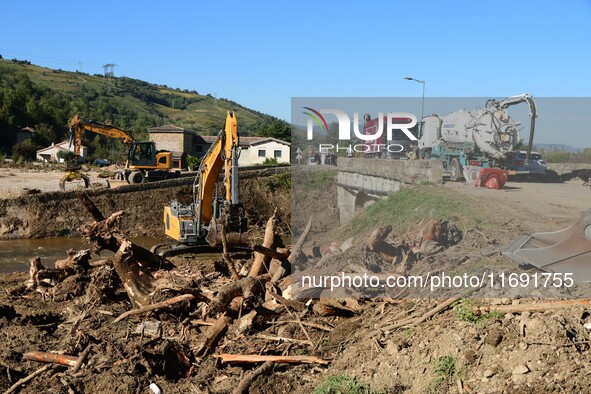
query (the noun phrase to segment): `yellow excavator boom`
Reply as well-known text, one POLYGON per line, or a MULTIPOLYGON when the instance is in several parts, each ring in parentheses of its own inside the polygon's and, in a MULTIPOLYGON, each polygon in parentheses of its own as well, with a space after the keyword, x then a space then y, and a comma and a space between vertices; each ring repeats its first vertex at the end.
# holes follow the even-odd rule
POLYGON ((183 244, 197 244, 206 242, 213 246, 220 242, 221 232, 226 230, 226 236, 229 243, 235 245, 247 243, 246 231, 247 227, 246 219, 239 197, 238 161, 239 153, 239 137, 236 117, 233 112, 228 112, 224 127, 202 160, 199 169, 194 185, 194 199, 193 204, 186 206, 182 205, 176 200, 164 208, 165 235, 183 244), (216 186, 219 176, 224 168, 224 190, 222 199, 216 196, 216 186))

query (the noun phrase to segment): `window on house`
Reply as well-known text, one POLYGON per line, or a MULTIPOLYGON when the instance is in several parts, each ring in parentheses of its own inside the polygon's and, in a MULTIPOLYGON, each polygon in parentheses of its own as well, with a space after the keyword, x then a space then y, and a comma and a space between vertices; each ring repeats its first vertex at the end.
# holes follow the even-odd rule
POLYGON ((266 157, 266 150, 264 149, 259 149, 258 152, 258 157, 266 157))
POLYGON ((282 151, 280 150, 274 150, 274 157, 277 158, 281 158, 282 156, 282 151))

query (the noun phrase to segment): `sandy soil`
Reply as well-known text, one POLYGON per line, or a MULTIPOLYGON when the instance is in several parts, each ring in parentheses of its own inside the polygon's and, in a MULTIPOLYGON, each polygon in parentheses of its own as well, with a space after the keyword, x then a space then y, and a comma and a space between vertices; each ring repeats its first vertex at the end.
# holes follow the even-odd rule
MULTIPOLYGON (((12 198, 20 196, 27 189, 38 189, 42 192, 58 191, 60 178, 64 176, 65 172, 58 170, 42 168, 38 169, 8 168, 4 167, 0 169, 0 199, 12 198)), ((93 171, 89 171, 85 173, 90 177, 91 187, 103 187, 107 185, 106 181, 98 177, 99 172, 93 171)))
POLYGON ((585 186, 580 182, 552 183, 520 182, 508 182, 503 190, 491 190, 484 188, 469 187, 462 183, 448 182, 445 186, 474 198, 499 214, 507 216, 508 221, 512 216, 514 221, 522 225, 524 229, 531 231, 550 231, 559 229, 579 218, 582 212, 591 208, 591 187, 585 186))

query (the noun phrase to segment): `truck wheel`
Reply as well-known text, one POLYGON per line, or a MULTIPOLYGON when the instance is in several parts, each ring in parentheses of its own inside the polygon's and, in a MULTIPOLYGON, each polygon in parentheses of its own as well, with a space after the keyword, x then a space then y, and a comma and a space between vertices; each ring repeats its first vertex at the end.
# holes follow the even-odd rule
POLYGON ((451 181, 461 181, 463 178, 462 167, 459 161, 459 159, 455 158, 454 157, 451 161, 451 165, 450 172, 451 173, 450 177, 451 181))
POLYGON ((130 184, 139 184, 144 182, 145 181, 145 177, 142 171, 134 171, 129 175, 128 180, 130 184))

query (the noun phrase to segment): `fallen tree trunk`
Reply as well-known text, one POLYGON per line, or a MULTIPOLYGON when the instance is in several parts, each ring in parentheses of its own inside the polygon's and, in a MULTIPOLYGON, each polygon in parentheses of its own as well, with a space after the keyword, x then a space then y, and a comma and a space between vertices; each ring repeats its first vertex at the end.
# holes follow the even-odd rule
MULTIPOLYGON (((263 242, 262 246, 270 250, 273 246, 275 236, 276 228, 276 217, 274 213, 268 220, 266 225, 263 242)), ((255 259, 248 276, 253 277, 257 277, 265 272, 265 263, 268 263, 269 259, 263 254, 259 252, 255 252, 255 259)))
MULTIPOLYGON (((124 212, 120 211, 114 213, 105 220, 82 226, 80 228, 82 235, 88 239, 92 247, 94 252, 99 252, 102 250, 109 250, 116 253, 127 238, 116 226, 120 220, 124 212)), ((142 262, 142 265, 147 268, 159 268, 170 263, 165 259, 138 245, 132 243, 131 250, 135 259, 142 262)))
POLYGON ((253 250, 258 253, 262 254, 267 257, 268 257, 282 261, 287 259, 289 256, 289 254, 284 254, 264 246, 255 244, 253 247, 253 250))
POLYGON ((226 331, 232 319, 227 316, 223 316, 216 320, 213 325, 208 328, 204 335, 199 341, 194 350, 195 354, 200 357, 207 355, 216 345, 218 341, 222 338, 226 331))
POLYGON ((14 384, 6 391, 5 390, 4 394, 11 394, 15 392, 19 389, 19 387, 27 383, 43 373, 48 370, 52 368, 51 364, 43 367, 39 369, 27 376, 19 380, 14 384))
POLYGON ((78 357, 57 354, 53 353, 41 352, 29 352, 23 354, 23 359, 27 360, 51 363, 74 367, 78 361, 78 357))
POLYGON ((113 265, 131 301, 134 308, 141 308, 150 304, 150 297, 155 287, 153 283, 154 279, 150 273, 138 264, 132 251, 133 247, 130 241, 124 240, 113 258, 113 265))
POLYGON ((98 208, 92 201, 88 196, 87 194, 83 192, 78 192, 77 196, 86 208, 96 222, 100 222, 106 219, 98 208))
POLYGON ((209 316, 213 316, 217 314, 228 310, 230 304, 234 298, 241 296, 245 299, 250 299, 255 297, 263 292, 265 288, 265 283, 270 280, 269 275, 262 275, 256 278, 250 277, 246 277, 227 285, 220 290, 210 304, 208 314, 209 316))
POLYGON ((232 394, 240 394, 247 393, 250 386, 253 381, 259 376, 266 373, 272 369, 274 365, 274 363, 270 361, 267 361, 244 377, 236 388, 232 392, 232 394))
POLYGON ((293 265, 299 262, 300 255, 302 254, 302 248, 304 244, 311 229, 312 222, 312 218, 310 217, 307 224, 302 233, 293 247, 290 255, 288 259, 289 263, 293 265))
POLYGON ((561 309, 576 306, 582 306, 587 307, 591 306, 591 299, 581 299, 579 300, 565 300, 549 302, 545 302, 534 304, 501 305, 495 305, 483 306, 477 309, 485 313, 496 311, 502 313, 513 313, 536 312, 543 312, 548 310, 561 309))
POLYGON ((392 225, 387 225, 381 227, 374 230, 370 236, 368 242, 368 248, 372 251, 378 253, 382 253, 388 256, 394 257, 399 255, 399 248, 386 242, 385 240, 392 230, 392 225))
POLYGON ((241 278, 234 266, 234 262, 230 256, 228 244, 227 239, 226 227, 222 226, 221 238, 222 242, 223 250, 223 257, 234 280, 238 280, 241 278))
POLYGON ((78 251, 71 249, 67 251, 68 257, 65 259, 55 260, 55 268, 65 270, 76 271, 78 267, 86 271, 90 266, 89 261, 91 256, 90 252, 91 251, 87 249, 78 251))
POLYGON ((161 302, 145 306, 138 309, 131 310, 122 314, 118 317, 112 322, 113 324, 118 322, 130 316, 141 314, 160 309, 185 301, 189 301, 194 300, 195 296, 191 294, 182 294, 184 295, 177 296, 161 302))

